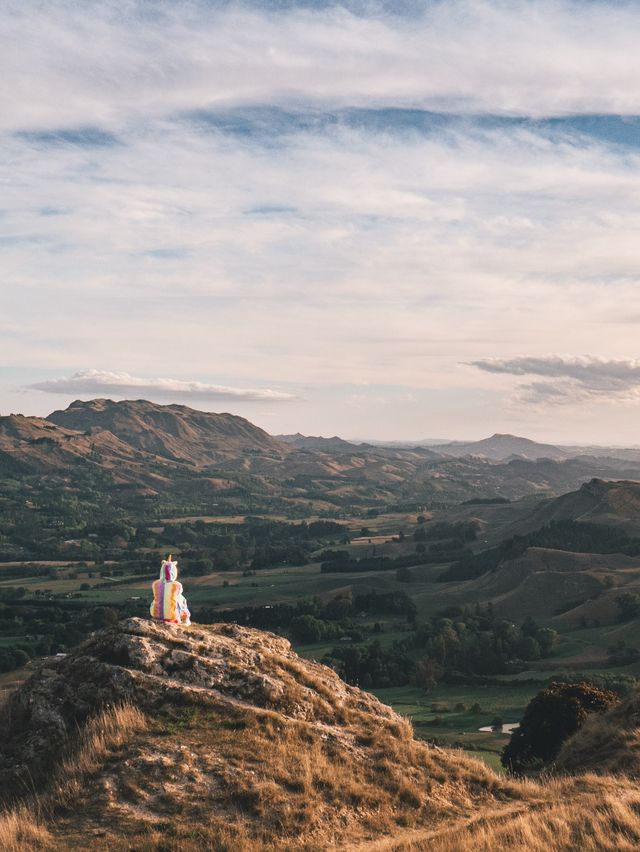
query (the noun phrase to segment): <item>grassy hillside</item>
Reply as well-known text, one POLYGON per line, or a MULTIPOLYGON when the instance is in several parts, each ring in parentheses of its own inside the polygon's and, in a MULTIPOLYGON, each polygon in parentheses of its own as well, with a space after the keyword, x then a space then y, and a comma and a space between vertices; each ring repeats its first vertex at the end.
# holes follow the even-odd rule
MULTIPOLYGON (((176 405, 161 406, 143 400, 119 402, 97 400, 73 403, 67 410, 54 412, 48 419, 14 416, 0 418, 0 509, 39 532, 59 522, 61 495, 73 506, 73 520, 124 517, 136 523, 165 517, 276 514, 292 519, 318 514, 364 515, 371 510, 421 510, 454 506, 470 499, 492 496, 511 501, 527 495, 559 495, 595 477, 613 479, 640 479, 640 460, 581 456, 566 458, 497 458, 439 455, 423 447, 389 447, 351 444, 337 439, 279 441, 241 417, 199 411, 176 405)), ((35 553, 22 543, 11 558, 51 558, 51 554, 35 553)))
POLYGON ((600 774, 626 775, 637 778, 640 771, 640 738, 639 734, 640 708, 640 692, 633 692, 622 703, 605 713, 592 716, 585 723, 564 745, 556 761, 557 770, 565 773, 578 772, 592 772, 600 774))
POLYGON ((101 633, 67 657, 49 661, 11 697, 3 722, 1 785, 8 808, 0 817, 0 845, 14 852, 41 850, 223 850, 243 852, 346 849, 367 852, 384 849, 491 850, 513 847, 524 850, 631 849, 640 842, 640 796, 634 779, 619 775, 582 775, 541 782, 508 780, 458 751, 440 748, 415 739, 408 723, 374 698, 341 682, 331 670, 298 658, 282 638, 233 626, 182 629, 133 620, 101 633), (29 773, 32 793, 16 798, 16 779, 29 773))
POLYGON ((529 516, 518 520, 510 532, 521 534, 541 527, 554 521, 559 521, 568 519, 598 524, 619 526, 632 535, 640 533, 640 485, 634 481, 606 481, 595 479, 584 484, 577 490, 547 501, 538 506, 529 516))
POLYGON ((23 803, 0 822, 0 836, 10 841, 13 830, 16 848, 87 849, 91 848, 192 849, 318 849, 366 842, 411 826, 435 825, 455 814, 466 815, 483 803, 517 796, 518 786, 491 774, 482 764, 413 740, 410 727, 398 715, 366 694, 343 684, 331 670, 298 659, 283 639, 235 627, 176 629, 133 620, 96 637, 69 657, 48 665, 11 698, 2 746, 3 764, 0 782, 6 798, 26 765, 38 792, 39 813, 57 812, 57 819, 38 818, 33 804, 23 803), (80 721, 81 731, 69 752, 65 732, 80 721), (59 762, 63 748, 67 755, 52 781, 47 778, 51 764, 59 762))

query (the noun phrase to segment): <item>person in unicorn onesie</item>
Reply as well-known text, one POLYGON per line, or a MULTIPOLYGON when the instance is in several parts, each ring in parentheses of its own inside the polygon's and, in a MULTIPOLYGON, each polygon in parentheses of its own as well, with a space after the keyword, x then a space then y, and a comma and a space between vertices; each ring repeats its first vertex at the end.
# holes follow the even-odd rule
POLYGON ((168 559, 162 561, 159 579, 153 582, 153 601, 150 608, 151 617, 156 621, 187 626, 191 624, 189 611, 181 583, 177 581, 177 561, 173 561, 170 554, 168 559))

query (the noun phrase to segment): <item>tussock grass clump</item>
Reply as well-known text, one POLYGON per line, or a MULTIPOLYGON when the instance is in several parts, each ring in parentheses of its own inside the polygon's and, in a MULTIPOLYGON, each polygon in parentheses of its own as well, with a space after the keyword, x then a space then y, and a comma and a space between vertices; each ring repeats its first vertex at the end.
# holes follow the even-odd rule
POLYGON ((60 805, 72 800, 83 792, 87 777, 99 771, 107 758, 130 742, 133 734, 146 730, 148 726, 146 716, 138 709, 129 704, 124 704, 112 708, 90 719, 82 731, 74 753, 61 767, 49 796, 50 802, 60 805))
POLYGON ((616 789, 612 783, 601 785, 593 782, 591 792, 571 796, 571 785, 553 784, 545 791, 549 801, 535 804, 523 802, 506 810, 488 811, 478 819, 453 830, 438 835, 424 838, 401 848, 434 852, 493 852, 504 849, 516 849, 531 852, 627 852, 640 848, 640 794, 630 786, 623 790, 616 789))
POLYGON ((29 852, 33 850, 55 848, 58 844, 47 826, 56 814, 66 810, 83 791, 89 777, 101 769, 106 759, 129 742, 133 733, 147 728, 146 718, 138 709, 129 705, 121 705, 112 708, 90 719, 74 743, 70 743, 71 754, 53 774, 50 782, 45 791, 25 798, 24 802, 0 815, 0 849, 10 852, 29 852))
POLYGON ((590 717, 579 731, 564 743, 556 761, 556 769, 563 772, 579 772, 591 771, 599 773, 624 774, 636 778, 640 777, 640 691, 635 691, 617 706, 605 713, 590 717))
MULTIPOLYGON (((29 849, 105 849, 224 850, 242 851, 331 849, 420 826, 437 824, 445 817, 465 814, 484 801, 493 801, 492 784, 474 782, 492 774, 483 765, 413 740, 410 724, 383 719, 369 734, 369 746, 358 745, 368 737, 357 726, 330 728, 260 708, 168 707, 151 720, 129 705, 107 710, 87 723, 70 756, 45 791, 30 802, 6 815, 4 823, 8 841, 1 846, 23 852, 29 849)), ((512 785, 493 776, 505 799, 511 797, 512 785)))
POLYGON ((8 813, 0 815, 0 848, 6 852, 33 852, 51 847, 52 839, 51 835, 37 811, 35 806, 29 807, 24 805, 13 809, 8 813))

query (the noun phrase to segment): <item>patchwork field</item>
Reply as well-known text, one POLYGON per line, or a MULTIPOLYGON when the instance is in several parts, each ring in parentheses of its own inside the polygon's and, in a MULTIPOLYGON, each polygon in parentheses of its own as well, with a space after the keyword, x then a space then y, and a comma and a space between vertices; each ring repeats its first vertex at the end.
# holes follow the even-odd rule
MULTIPOLYGON (((529 616, 559 633, 552 657, 530 661, 526 670, 506 677, 492 686, 457 686, 441 683, 427 691, 415 685, 371 690, 412 721, 419 737, 471 751, 495 768, 499 768, 499 753, 509 738, 505 733, 479 732, 498 718, 504 723, 517 723, 530 699, 552 676, 640 675, 640 661, 613 666, 609 648, 620 642, 631 648, 640 647, 640 621, 619 622, 615 598, 622 590, 640 590, 640 558, 621 555, 583 554, 532 547, 526 554, 472 580, 437 582, 449 563, 414 565, 403 578, 396 569, 322 573, 319 550, 307 565, 280 565, 253 571, 243 569, 211 571, 203 576, 181 576, 186 595, 196 618, 199 607, 221 611, 241 607, 265 607, 315 598, 325 603, 337 596, 403 592, 415 603, 417 625, 457 606, 470 607, 491 605, 499 618, 519 625, 529 616)), ((114 560, 95 566, 91 561, 57 561, 38 563, 6 563, 0 567, 0 589, 22 588, 27 599, 64 603, 68 608, 115 604, 131 614, 147 616, 155 568, 144 575, 127 573, 127 562, 114 560), (32 566, 35 574, 15 580, 9 571, 32 566)), ((419 526, 417 513, 391 513, 340 520, 349 528, 350 544, 330 542, 325 546, 347 551, 352 559, 384 556, 418 558, 413 534, 419 526)), ((337 647, 363 646, 375 639, 385 651, 410 636, 415 625, 403 615, 353 614, 342 636, 310 644, 296 643, 296 650, 306 658, 320 660, 337 647)), ((475 551, 496 544, 531 508, 523 500, 517 504, 459 506, 450 510, 424 513, 425 523, 475 523, 480 531, 472 546, 475 551)), ((213 529, 245 524, 245 517, 218 517, 166 518, 157 531, 198 519, 213 529)), ((0 649, 13 646, 25 636, 19 628, 0 635, 0 649)), ((165 549, 146 549, 160 560, 165 549)), ((180 547, 171 548, 180 562, 180 547)), ((416 661, 423 652, 414 650, 416 661)))

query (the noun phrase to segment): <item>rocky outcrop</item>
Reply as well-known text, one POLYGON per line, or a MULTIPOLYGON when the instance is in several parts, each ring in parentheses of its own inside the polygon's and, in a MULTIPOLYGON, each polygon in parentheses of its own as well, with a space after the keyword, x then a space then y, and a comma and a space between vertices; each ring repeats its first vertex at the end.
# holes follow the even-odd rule
MULTIPOLYGON (((173 852, 255 852, 405 849, 552 849, 556 850, 595 849, 592 838, 606 838, 606 848, 638 848, 640 800, 635 779, 587 776, 538 785, 511 781, 458 751, 431 746, 414 738, 409 723, 371 696, 342 682, 333 671, 295 655, 286 639, 234 625, 182 628, 131 618, 94 635, 68 657, 46 660, 9 700, 2 729, 0 768, 5 804, 24 799, 0 814, 0 848, 24 852, 129 852, 133 849, 173 852)), ((629 704, 629 729, 637 724, 637 706, 629 704)))
POLYGON ((379 725, 381 721, 400 722, 400 717, 371 695, 344 683, 330 668, 297 657, 286 639, 264 632, 230 624, 184 628, 133 617, 96 633, 67 657, 46 659, 35 671, 32 677, 12 696, 6 709, 0 773, 0 795, 7 796, 43 782, 64 755, 69 738, 90 717, 106 707, 129 702, 152 716, 167 706, 198 706, 222 709, 256 708, 274 711, 286 718, 316 723, 328 730, 345 725, 353 715, 379 725))

